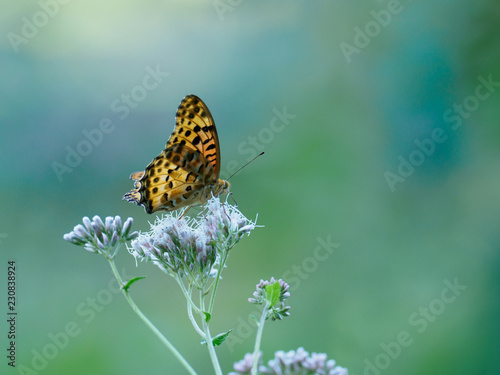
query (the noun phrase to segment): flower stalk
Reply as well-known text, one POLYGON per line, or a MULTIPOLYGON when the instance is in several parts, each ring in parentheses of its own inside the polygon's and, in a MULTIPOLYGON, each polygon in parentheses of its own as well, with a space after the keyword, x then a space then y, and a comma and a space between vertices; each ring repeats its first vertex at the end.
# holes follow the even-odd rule
POLYGON ((121 289, 122 293, 132 309, 138 316, 148 327, 160 340, 166 347, 175 356, 188 372, 189 374, 193 375, 197 375, 195 371, 186 360, 175 347, 158 329, 142 312, 139 308, 135 303, 127 290, 122 287, 125 285, 119 273, 115 263, 113 259, 108 259, 109 263, 114 275, 118 282, 122 286, 121 289))
POLYGON ((253 357, 253 362, 251 372, 252 375, 256 375, 257 373, 259 361, 260 345, 261 343, 264 326, 266 319, 267 311, 269 308, 269 304, 266 302, 259 321, 254 348, 253 357))
POLYGON ((187 300, 187 314, 195 330, 200 336, 207 347, 214 370, 217 375, 223 375, 215 349, 228 335, 224 333, 213 337, 210 330, 210 324, 217 291, 222 272, 226 265, 230 251, 242 238, 256 227, 255 223, 248 219, 235 207, 226 203, 222 204, 218 198, 211 198, 205 206, 207 212, 200 213, 197 218, 186 218, 183 210, 178 213, 169 213, 159 218, 152 224, 150 232, 142 233, 132 241, 129 251, 136 259, 153 263, 168 275, 175 279, 187 300), (194 297, 198 292, 198 302, 194 297))
POLYGON ((173 345, 154 325, 142 312, 132 299, 118 270, 114 260, 120 248, 121 244, 134 239, 138 237, 138 232, 131 232, 131 227, 133 222, 133 218, 128 218, 123 225, 120 216, 110 217, 106 217, 104 223, 97 214, 91 221, 87 216, 82 219, 83 223, 74 227, 73 231, 64 235, 63 238, 67 241, 79 246, 83 246, 85 250, 102 255, 106 258, 116 279, 121 287, 121 291, 131 308, 148 327, 173 354, 191 375, 196 375, 195 371, 173 345))

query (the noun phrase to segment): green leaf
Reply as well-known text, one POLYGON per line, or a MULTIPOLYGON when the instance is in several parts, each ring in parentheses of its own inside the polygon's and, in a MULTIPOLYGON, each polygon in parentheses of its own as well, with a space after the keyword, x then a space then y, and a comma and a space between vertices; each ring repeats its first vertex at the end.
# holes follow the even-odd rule
POLYGON ((265 286, 266 294, 266 299, 267 301, 271 307, 275 305, 279 302, 280 292, 280 286, 279 281, 277 281, 273 284, 267 285, 265 286))
POLYGON ((213 344, 214 346, 218 346, 220 345, 225 341, 228 336, 232 331, 232 329, 231 329, 224 333, 222 333, 213 338, 213 344))
POLYGON ((211 319, 211 315, 207 312, 203 312, 205 311, 201 312, 205 315, 205 320, 208 324, 209 323, 211 319))
POLYGON ((250 316, 252 320, 254 320, 257 326, 258 326, 260 322, 259 320, 255 315, 251 314, 250 316))
POLYGON ((141 279, 147 278, 144 276, 140 277, 137 277, 130 280, 121 288, 127 292, 128 292, 128 290, 133 283, 141 279))
MULTIPOLYGON (((220 346, 226 339, 232 330, 233 329, 231 329, 226 332, 222 333, 221 333, 216 336, 212 339, 212 342, 214 346, 220 346)), ((204 340, 202 340, 201 344, 206 345, 206 341, 204 340)))

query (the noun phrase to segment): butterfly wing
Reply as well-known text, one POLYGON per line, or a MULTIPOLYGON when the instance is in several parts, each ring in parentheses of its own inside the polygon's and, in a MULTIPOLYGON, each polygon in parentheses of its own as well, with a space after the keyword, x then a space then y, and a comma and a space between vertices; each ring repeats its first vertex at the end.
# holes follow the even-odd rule
POLYGON ((207 106, 201 99, 194 95, 188 95, 182 101, 178 108, 176 115, 176 126, 171 136, 166 145, 166 148, 178 143, 183 145, 187 145, 199 151, 214 167, 214 180, 219 179, 220 169, 220 151, 219 142, 214 120, 207 106))
POLYGON ((147 213, 151 213, 161 210, 172 211, 184 207, 200 203, 201 193, 204 187, 208 184, 214 168, 199 152, 184 145, 176 144, 176 145, 168 147, 147 166, 144 172, 136 172, 131 175, 131 179, 136 179, 135 188, 125 195, 124 199, 144 206, 147 213))
POLYGON ((147 213, 152 213, 159 210, 172 211, 184 207, 200 203, 203 189, 208 185, 214 185, 218 180, 220 169, 219 143, 214 121, 207 106, 197 96, 189 95, 181 102, 176 115, 176 125, 164 151, 153 160, 146 168, 144 172, 135 172, 129 177, 135 180, 134 189, 123 196, 125 200, 144 206, 147 213))

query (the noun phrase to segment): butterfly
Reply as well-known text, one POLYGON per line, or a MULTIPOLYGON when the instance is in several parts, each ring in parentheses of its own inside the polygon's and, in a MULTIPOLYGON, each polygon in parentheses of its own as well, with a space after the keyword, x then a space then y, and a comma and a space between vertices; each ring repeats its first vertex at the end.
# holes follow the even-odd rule
POLYGON ((130 179, 134 180, 134 189, 125 194, 123 199, 143 206, 148 214, 161 210, 172 211, 182 208, 205 203, 213 196, 229 192, 230 185, 228 181, 219 179, 220 171, 220 151, 218 137, 213 117, 205 103, 195 95, 188 95, 181 101, 176 114, 176 125, 163 151, 146 167, 145 171, 132 173, 130 179))

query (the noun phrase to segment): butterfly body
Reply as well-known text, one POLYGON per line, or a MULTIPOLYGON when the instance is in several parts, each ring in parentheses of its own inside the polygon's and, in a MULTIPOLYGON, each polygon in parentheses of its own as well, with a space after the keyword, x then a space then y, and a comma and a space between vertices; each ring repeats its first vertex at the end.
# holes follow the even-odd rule
POLYGON ((205 203, 213 196, 229 192, 230 185, 227 181, 219 179, 220 169, 220 154, 218 138, 214 121, 206 105, 197 96, 189 95, 181 102, 176 115, 176 126, 164 149, 146 168, 144 172, 135 172, 129 177, 135 181, 134 189, 123 196, 125 200, 144 206, 147 213, 151 213, 161 210, 171 211, 186 207, 205 203))

